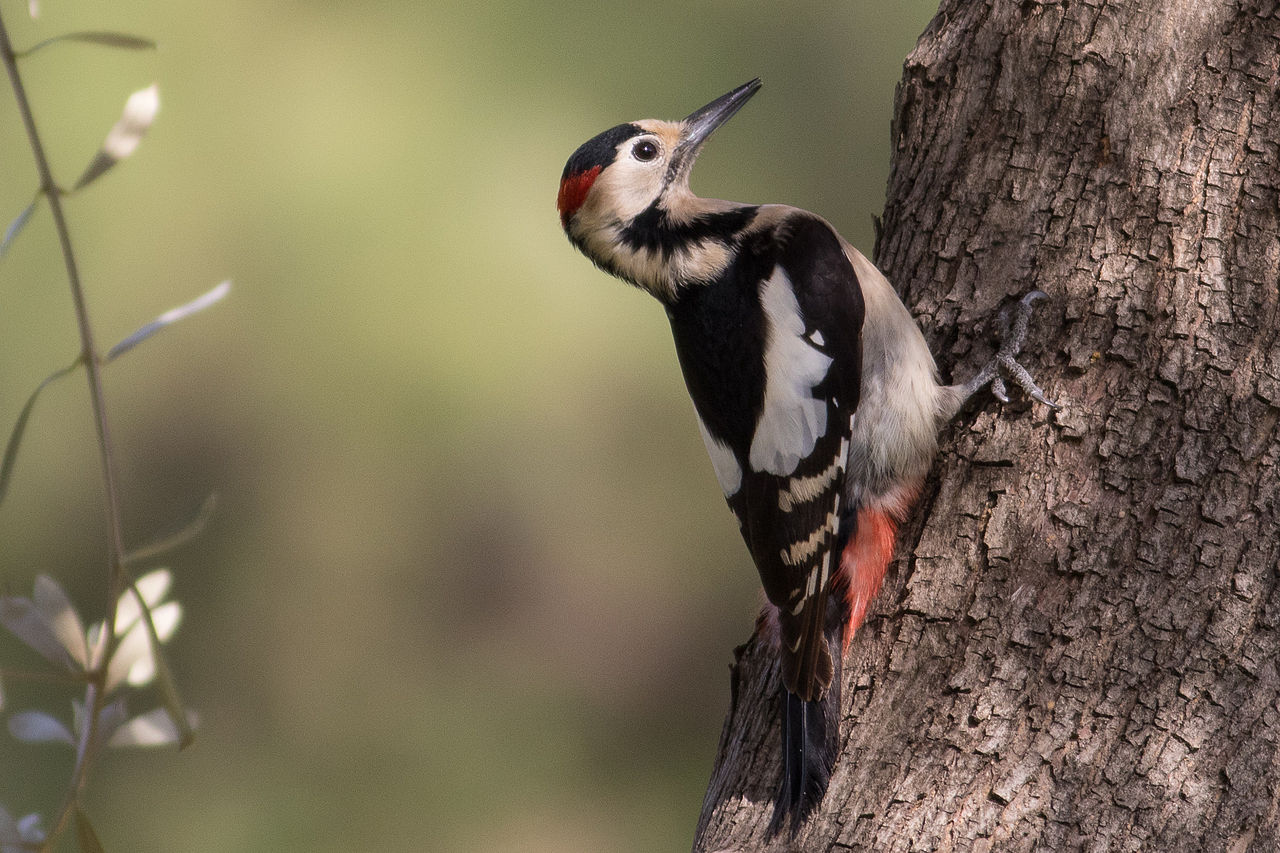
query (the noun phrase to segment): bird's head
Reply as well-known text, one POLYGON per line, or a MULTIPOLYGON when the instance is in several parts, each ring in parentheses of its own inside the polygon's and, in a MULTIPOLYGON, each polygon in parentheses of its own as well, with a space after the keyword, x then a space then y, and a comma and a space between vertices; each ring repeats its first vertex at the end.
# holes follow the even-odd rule
POLYGON ((618 125, 596 136, 579 147, 567 161, 556 200, 562 224, 571 241, 595 261, 607 267, 613 266, 612 252, 622 240, 627 227, 646 214, 676 214, 680 205, 693 197, 688 185, 691 168, 708 137, 721 125, 731 118, 762 85, 758 78, 740 86, 676 122, 649 119, 618 125))

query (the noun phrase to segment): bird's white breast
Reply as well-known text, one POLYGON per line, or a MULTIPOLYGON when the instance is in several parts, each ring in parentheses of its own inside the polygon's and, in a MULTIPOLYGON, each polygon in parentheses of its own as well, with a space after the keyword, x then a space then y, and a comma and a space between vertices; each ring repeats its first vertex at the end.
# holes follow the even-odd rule
POLYGON ((896 486, 906 481, 917 485, 924 477, 936 452, 940 390, 934 360, 916 323, 884 276, 858 250, 845 246, 861 286, 866 311, 862 333, 863 365, 860 400, 852 436, 848 476, 849 496, 856 504, 888 498, 896 486))

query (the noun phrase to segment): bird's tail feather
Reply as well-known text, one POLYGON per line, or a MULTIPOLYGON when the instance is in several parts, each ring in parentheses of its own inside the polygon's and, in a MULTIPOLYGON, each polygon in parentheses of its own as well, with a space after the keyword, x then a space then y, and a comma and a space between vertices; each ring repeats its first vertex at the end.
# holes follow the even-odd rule
MULTIPOLYGON (((770 834, 776 834, 785 826, 793 836, 825 796, 840 748, 839 735, 843 657, 848 644, 863 622, 868 605, 878 591, 892 555, 898 517, 896 507, 860 507, 855 514, 851 513, 835 552, 840 555, 840 568, 834 575, 822 620, 823 633, 833 670, 827 691, 809 702, 786 689, 786 662, 784 658, 781 719, 782 725, 783 777, 770 826, 770 834)), ((776 641, 782 642, 781 615, 773 610, 771 623, 776 641)), ((903 493, 902 506, 915 494, 914 487, 903 493)))
POLYGON ((842 631, 826 634, 835 670, 830 687, 822 697, 814 701, 806 701, 782 687, 782 731, 783 777, 770 826, 770 835, 776 834, 785 827, 793 835, 825 795, 839 750, 838 734, 841 703, 841 673, 842 631))

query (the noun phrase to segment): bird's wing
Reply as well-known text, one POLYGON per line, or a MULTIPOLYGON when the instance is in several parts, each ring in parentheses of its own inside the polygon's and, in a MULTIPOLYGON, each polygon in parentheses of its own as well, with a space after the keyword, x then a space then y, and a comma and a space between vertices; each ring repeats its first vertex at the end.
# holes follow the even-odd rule
POLYGON ((787 689, 806 701, 816 701, 827 691, 833 677, 833 662, 827 640, 828 627, 843 624, 827 612, 829 605, 844 609, 843 595, 831 596, 843 546, 850 535, 854 516, 843 503, 843 488, 851 431, 860 395, 863 306, 861 290, 838 237, 823 220, 799 212, 782 223, 773 268, 760 287, 765 321, 765 395, 743 472, 742 488, 730 498, 770 602, 778 608, 783 680, 787 689))

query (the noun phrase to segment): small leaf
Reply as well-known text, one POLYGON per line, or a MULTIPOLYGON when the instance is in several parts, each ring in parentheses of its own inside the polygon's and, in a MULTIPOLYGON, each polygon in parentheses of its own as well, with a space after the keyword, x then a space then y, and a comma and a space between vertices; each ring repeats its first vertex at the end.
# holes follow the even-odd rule
POLYGON ((169 590, 173 576, 167 568, 158 568, 141 577, 128 589, 122 594, 118 602, 115 625, 115 632, 118 636, 132 627, 133 623, 141 617, 141 611, 134 590, 138 590, 148 607, 154 607, 160 603, 169 590))
MULTIPOLYGON (((181 607, 177 601, 166 603, 151 611, 159 639, 163 642, 169 639, 179 623, 181 615, 181 607)), ((130 686, 143 686, 151 682, 155 676, 155 668, 153 658, 148 654, 141 657, 130 666, 126 678, 130 686)))
POLYGON ((127 101, 122 116, 111 129, 98 152, 72 189, 79 190, 98 178, 118 162, 130 156, 136 149, 153 122, 159 108, 158 86, 154 84, 132 94, 127 101))
POLYGON ((81 853, 105 853, 104 849, 87 816, 77 804, 75 811, 77 838, 81 853))
POLYGON ((45 712, 37 711, 28 711, 11 715, 8 724, 10 733, 19 740, 30 743, 53 742, 63 742, 69 745, 74 745, 74 738, 63 723, 45 712))
POLYGON ((104 361, 109 362, 167 326, 211 306, 225 297, 230 289, 231 283, 228 279, 190 302, 161 314, 157 319, 146 324, 111 348, 106 355, 104 361))
POLYGON ((182 609, 178 601, 170 601, 162 604, 152 610, 152 615, 157 634, 161 642, 167 642, 172 636, 181 620, 182 609))
POLYGON ((0 504, 4 500, 26 425, 38 397, 47 385, 73 371, 82 363, 82 359, 78 358, 72 364, 55 372, 44 379, 31 394, 20 413, 11 432, 0 467, 0 504))
MULTIPOLYGON (((142 620, 137 620, 117 645, 108 667, 104 690, 110 692, 124 680, 134 686, 141 686, 150 682, 156 675, 151 649, 150 635, 142 620)), ((152 620, 159 640, 163 642, 171 637, 181 618, 181 606, 177 601, 171 601, 151 609, 152 620)))
POLYGON ((216 503, 216 494, 210 494, 201 506, 195 517, 179 531, 147 544, 125 555, 123 562, 131 566, 163 554, 185 543, 201 533, 212 516, 216 503))
POLYGON ((4 256, 9 246, 26 224, 36 209, 39 197, 32 201, 8 226, 0 243, 0 259, 4 256))
POLYGON ((29 56, 50 45, 65 41, 73 41, 129 50, 143 50, 156 48, 155 42, 144 38, 127 34, 111 32, 86 31, 69 33, 53 37, 40 42, 25 51, 17 52, 17 56, 22 57, 29 56))
POLYGON ((150 647, 150 640, 144 625, 139 621, 126 633, 116 646, 108 666, 104 690, 108 693, 115 689, 127 676, 134 665, 149 657, 150 647))
POLYGON ((76 669, 75 663, 40 609, 30 599, 14 596, 0 598, 0 623, 21 641, 53 663, 72 671, 76 669))
POLYGON ((28 846, 43 844, 46 838, 42 815, 36 813, 31 813, 19 819, 17 823, 20 836, 28 846))
POLYGON ((35 579, 33 599, 35 605, 40 611, 62 645, 83 670, 88 667, 88 651, 83 622, 63 589, 51 578, 42 574, 35 579))
MULTIPOLYGON (((156 708, 132 719, 118 728, 108 742, 108 746, 114 747, 151 746, 161 746, 179 743, 180 736, 166 710, 162 708, 156 708)), ((198 721, 194 712, 187 712, 188 727, 194 728, 198 721)))

